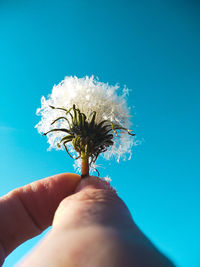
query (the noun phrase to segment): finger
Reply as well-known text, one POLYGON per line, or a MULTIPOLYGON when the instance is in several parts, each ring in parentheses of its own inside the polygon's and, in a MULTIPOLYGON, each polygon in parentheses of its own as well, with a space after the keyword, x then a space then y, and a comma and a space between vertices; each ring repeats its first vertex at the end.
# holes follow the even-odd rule
POLYGON ((6 256, 15 248, 25 241, 39 234, 52 223, 53 217, 56 209, 62 199, 73 193, 80 179, 80 175, 65 173, 42 179, 12 191, 0 199, 0 238, 1 244, 5 251, 6 256))
POLYGON ((74 194, 64 199, 60 204, 55 215, 52 229, 39 245, 33 251, 19 266, 21 267, 40 266, 46 267, 49 266, 67 266, 98 267, 103 266, 108 267, 113 266, 118 267, 125 266, 129 267, 134 266, 173 266, 169 264, 161 264, 166 261, 162 255, 157 251, 146 237, 145 237, 134 223, 128 210, 123 201, 119 198, 114 190, 105 182, 96 177, 88 177, 80 182, 74 194))
POLYGON ((96 177, 91 177, 81 180, 74 194, 64 199, 60 204, 55 215, 52 229, 39 245, 33 251, 19 266, 40 266, 41 261, 44 266, 90 266, 121 266, 123 265, 113 263, 111 258, 111 264, 109 259, 111 255, 120 254, 121 248, 121 242, 118 237, 118 233, 122 234, 120 229, 128 229, 129 226, 134 224, 130 214, 127 208, 121 199, 117 195, 115 191, 110 187, 108 183, 96 177), (105 265, 104 259, 109 261, 105 265))
POLYGON ((123 201, 119 198, 115 190, 111 187, 109 183, 97 177, 89 177, 81 180, 81 181, 77 187, 75 193, 69 197, 64 199, 60 204, 56 212, 53 223, 53 227, 64 227, 69 229, 87 226, 94 225, 121 228, 127 229, 127 227, 133 227, 134 223, 131 215, 127 207, 123 201))

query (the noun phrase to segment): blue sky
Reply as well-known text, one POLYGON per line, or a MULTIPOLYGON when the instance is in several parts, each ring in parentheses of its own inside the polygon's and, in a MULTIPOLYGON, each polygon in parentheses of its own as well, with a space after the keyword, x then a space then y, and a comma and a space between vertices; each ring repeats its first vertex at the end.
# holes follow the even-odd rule
MULTIPOLYGON (((199 189, 200 185, 199 156, 200 147, 199 134, 200 62, 200 4, 196 1, 165 0, 161 1, 118 1, 95 1, 87 0, 61 1, 44 0, 24 1, 0 0, 0 86, 1 90, 0 143, 1 150, 0 173, 0 194, 2 195, 15 188, 44 177, 63 172, 73 172, 73 161, 63 152, 47 152, 46 139, 38 134, 34 126, 40 120, 34 113, 40 105, 41 96, 49 94, 54 84, 59 82, 66 76, 74 75, 81 77, 94 74, 102 81, 112 84, 118 83, 132 89, 128 101, 130 106, 136 106, 133 110, 133 127, 142 144, 134 149, 132 160, 118 164, 100 159, 99 163, 106 167, 99 170, 102 176, 107 175, 111 176, 113 184, 130 209, 136 222, 148 237, 180 267, 192 266, 196 267, 200 265, 199 249, 200 225, 199 205, 200 201, 199 189)), ((4 265, 6 267, 12 266, 39 241, 39 237, 27 242, 10 255, 4 265)))

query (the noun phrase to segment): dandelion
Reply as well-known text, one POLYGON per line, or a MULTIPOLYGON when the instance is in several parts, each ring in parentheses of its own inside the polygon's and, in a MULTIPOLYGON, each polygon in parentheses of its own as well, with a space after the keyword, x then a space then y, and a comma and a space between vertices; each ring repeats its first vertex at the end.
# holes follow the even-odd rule
POLYGON ((118 85, 112 86, 94 79, 94 76, 81 78, 72 77, 67 77, 61 82, 53 87, 52 92, 46 99, 43 95, 41 102, 41 107, 37 111, 37 115, 41 115, 41 121, 35 126, 39 132, 46 136, 50 145, 49 149, 65 149, 69 156, 81 162, 81 177, 89 176, 89 168, 93 167, 99 155, 103 153, 105 158, 109 159, 114 156, 118 162, 120 158, 125 158, 127 154, 131 157, 131 148, 134 142, 133 137, 135 134, 129 129, 130 125, 130 117, 129 110, 126 103, 126 96, 129 90, 125 87, 122 95, 117 95, 118 85))

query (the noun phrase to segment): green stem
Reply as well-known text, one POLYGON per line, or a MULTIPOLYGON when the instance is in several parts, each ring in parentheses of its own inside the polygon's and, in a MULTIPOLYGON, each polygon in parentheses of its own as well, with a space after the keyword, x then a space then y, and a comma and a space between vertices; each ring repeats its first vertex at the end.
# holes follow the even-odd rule
POLYGON ((82 152, 81 155, 81 178, 85 178, 85 177, 89 176, 89 158, 85 152, 82 152))

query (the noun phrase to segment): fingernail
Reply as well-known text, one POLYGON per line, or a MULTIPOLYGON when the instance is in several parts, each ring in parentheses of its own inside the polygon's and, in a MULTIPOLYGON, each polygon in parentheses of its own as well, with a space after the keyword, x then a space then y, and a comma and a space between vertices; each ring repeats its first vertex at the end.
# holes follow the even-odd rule
POLYGON ((109 182, 101 178, 94 176, 89 176, 89 177, 82 179, 78 186, 77 187, 75 191, 76 193, 81 191, 87 188, 102 189, 108 190, 113 192, 116 193, 117 193, 115 189, 111 186, 109 182))

